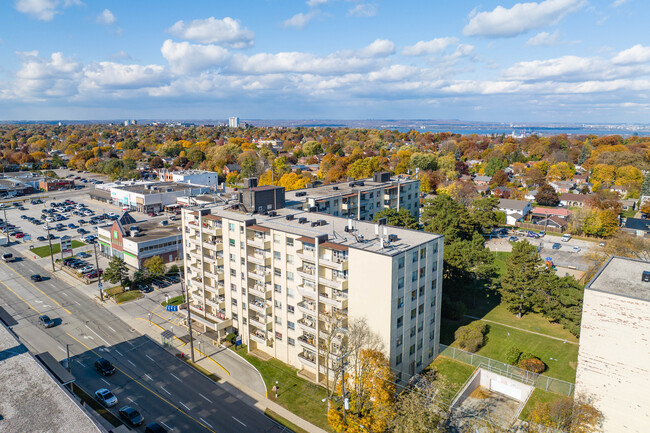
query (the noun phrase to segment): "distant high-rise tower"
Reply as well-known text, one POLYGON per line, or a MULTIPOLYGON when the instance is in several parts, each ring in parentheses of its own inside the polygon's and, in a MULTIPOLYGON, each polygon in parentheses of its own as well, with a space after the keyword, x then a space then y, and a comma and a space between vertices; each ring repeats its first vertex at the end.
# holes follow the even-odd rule
POLYGON ((236 128, 240 127, 239 126, 239 118, 237 117, 230 117, 229 120, 229 127, 236 128))

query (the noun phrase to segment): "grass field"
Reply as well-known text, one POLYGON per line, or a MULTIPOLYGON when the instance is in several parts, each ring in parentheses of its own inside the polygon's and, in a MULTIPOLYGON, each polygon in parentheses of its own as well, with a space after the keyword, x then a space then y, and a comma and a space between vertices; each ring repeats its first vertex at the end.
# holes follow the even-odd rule
POLYGON ((268 391, 268 397, 302 418, 327 431, 331 431, 327 421, 327 402, 321 402, 328 396, 325 389, 297 376, 297 370, 276 359, 264 361, 248 354, 246 346, 241 346, 236 349, 232 346, 231 349, 249 361, 262 375, 268 391), (277 380, 279 387, 278 397, 276 400, 271 390, 277 380))
MULTIPOLYGON (((49 245, 33 248, 29 251, 35 254, 42 258, 50 256, 50 249, 49 245)), ((52 242, 52 254, 60 253, 60 243, 52 242)), ((74 240, 72 242, 72 249, 77 248, 86 245, 86 244, 80 241, 74 240)))
POLYGON ((533 313, 525 314, 522 318, 518 318, 513 314, 508 311, 504 305, 498 305, 481 318, 520 328, 567 340, 575 343, 579 340, 561 325, 556 323, 552 323, 540 314, 533 313))
POLYGON ((506 261, 507 257, 512 253, 509 252, 493 252, 493 253, 495 257, 495 264, 497 265, 499 274, 501 275, 505 272, 506 266, 506 261))
POLYGON ((183 303, 184 301, 184 297, 181 295, 177 296, 172 298, 170 298, 169 302, 164 301, 160 304, 164 307, 168 305, 179 305, 183 303))
POLYGON ((536 403, 545 403, 556 400, 561 399, 565 399, 567 397, 545 391, 541 389, 535 389, 521 413, 519 418, 523 420, 528 421, 531 414, 535 407, 536 403))
POLYGON ((289 429, 295 433, 308 433, 307 431, 299 427, 288 420, 284 418, 270 409, 266 409, 264 413, 267 416, 272 419, 279 424, 289 429))
POLYGON ((438 356, 428 368, 435 368, 441 377, 442 376, 447 382, 449 387, 448 392, 444 393, 444 397, 447 403, 450 403, 456 394, 474 371, 476 367, 444 356, 438 356))
POLYGON ((134 300, 139 299, 144 296, 143 295, 139 290, 132 290, 125 292, 115 295, 115 300, 117 304, 128 302, 134 300))

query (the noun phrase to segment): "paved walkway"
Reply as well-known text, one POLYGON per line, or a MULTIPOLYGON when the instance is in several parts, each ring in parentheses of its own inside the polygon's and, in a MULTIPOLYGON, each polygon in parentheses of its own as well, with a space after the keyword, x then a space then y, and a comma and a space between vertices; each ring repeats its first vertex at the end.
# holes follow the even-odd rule
POLYGON ((578 345, 579 343, 566 340, 558 337, 550 336, 546 334, 540 333, 509 325, 503 323, 490 320, 469 315, 464 316, 475 320, 479 320, 495 324, 506 327, 524 332, 533 334, 560 341, 565 342, 563 343, 578 345))

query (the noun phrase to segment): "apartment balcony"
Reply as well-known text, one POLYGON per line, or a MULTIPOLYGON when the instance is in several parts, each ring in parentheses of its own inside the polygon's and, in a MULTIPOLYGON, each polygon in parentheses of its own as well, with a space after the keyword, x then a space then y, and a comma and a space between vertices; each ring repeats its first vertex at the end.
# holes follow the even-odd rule
POLYGON ((342 290, 347 290, 348 284, 348 280, 340 279, 331 280, 324 277, 319 277, 319 284, 320 284, 339 290, 344 291, 342 290))
POLYGON ((297 251, 297 254, 300 259, 304 261, 308 261, 313 263, 315 261, 315 257, 314 250, 308 250, 303 248, 297 251))
POLYGON ((252 300, 249 300, 249 309, 250 309, 260 314, 265 315, 270 314, 271 312, 271 306, 267 304, 268 303, 264 300, 257 298, 256 298, 252 300))
POLYGON ((315 279, 315 269, 311 268, 299 267, 301 268, 297 268, 297 272, 300 277, 308 279, 313 280, 315 279))
POLYGON ((254 270, 249 270, 247 273, 249 278, 250 278, 256 281, 263 283, 263 284, 271 281, 271 273, 269 272, 265 272, 254 270))
POLYGON ((334 292, 331 296, 326 293, 319 293, 319 300, 324 303, 331 306, 335 307, 339 309, 343 309, 347 308, 348 294, 347 292, 334 292))
POLYGON ((209 313, 207 312, 205 313, 205 317, 215 322, 216 323, 220 323, 230 319, 227 319, 225 310, 221 309, 216 311, 216 314, 209 313))
POLYGON ((270 266, 271 264, 271 256, 269 255, 249 254, 247 257, 248 262, 256 264, 262 266, 270 266))
MULTIPOLYGON (((225 291, 222 283, 221 285, 212 286, 206 285, 205 288, 206 292, 208 292, 213 295, 211 296, 214 297, 220 297, 225 296, 225 291)), ((208 296, 207 293, 206 296, 208 296)))
POLYGON ((260 344, 266 345, 267 341, 265 333, 257 330, 253 330, 255 331, 250 332, 250 339, 260 344))
POLYGON ((247 238, 246 241, 247 245, 253 247, 265 250, 270 248, 271 240, 272 239, 265 237, 266 238, 254 237, 252 238, 247 238))
POLYGON ((314 320, 302 318, 297 320, 297 324, 298 322, 298 327, 302 329, 303 331, 310 332, 312 333, 316 331, 316 321, 314 320))
POLYGON ((222 251, 223 247, 223 242, 219 241, 220 242, 214 241, 203 241, 203 246, 207 249, 211 251, 222 251))
POLYGON ((223 296, 221 297, 216 297, 212 298, 206 297, 205 300, 206 304, 211 306, 212 307, 217 310, 223 310, 225 307, 225 297, 223 296))
POLYGON ((299 361, 304 365, 308 366, 314 369, 317 367, 315 354, 313 352, 303 351, 303 352, 298 354, 299 361))
POLYGON ((303 285, 299 285, 297 289, 298 289, 298 293, 302 296, 310 298, 315 300, 317 297, 317 293, 316 289, 308 286, 303 285))
POLYGON ((212 279, 216 281, 217 280, 219 279, 217 275, 217 274, 214 273, 210 271, 206 270, 204 270, 204 276, 212 279))
POLYGON ((316 345, 315 338, 312 336, 308 336, 302 335, 297 338, 299 344, 302 346, 312 350, 316 349, 316 345))
POLYGON ((189 253, 190 257, 197 259, 197 260, 201 260, 201 254, 199 251, 193 250, 188 250, 188 255, 189 253))
POLYGON ((267 323, 266 320, 266 316, 262 316, 254 315, 251 314, 249 317, 249 322, 250 324, 255 326, 260 329, 264 330, 268 330, 272 327, 272 323, 267 323))
POLYGON ((204 261, 208 263, 215 264, 217 259, 216 255, 214 255, 207 253, 204 252, 203 259, 204 261))
POLYGON ((315 314, 316 304, 315 302, 307 300, 303 300, 303 301, 298 303, 297 306, 298 310, 303 313, 312 315, 315 314))
POLYGON ((271 288, 270 285, 256 285, 248 286, 249 294, 254 295, 264 299, 269 298, 271 297, 269 292, 271 288))
POLYGON ((338 260, 334 258, 330 257, 321 256, 319 259, 319 265, 323 266, 340 271, 348 270, 348 260, 338 260))

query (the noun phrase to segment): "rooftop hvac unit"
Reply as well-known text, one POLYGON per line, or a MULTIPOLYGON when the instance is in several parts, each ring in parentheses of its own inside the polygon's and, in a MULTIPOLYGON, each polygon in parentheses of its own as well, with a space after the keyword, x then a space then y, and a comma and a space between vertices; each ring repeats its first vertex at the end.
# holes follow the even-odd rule
POLYGON ((335 190, 339 190, 339 187, 337 186, 333 186, 333 188, 331 189, 335 190))
POLYGON ((349 185, 351 187, 353 187, 357 184, 354 182, 350 182, 349 185))
POLYGON ((395 234, 392 234, 388 235, 388 241, 390 242, 394 242, 398 240, 398 236, 395 234))
POLYGON ((650 271, 643 271, 642 274, 642 281, 645 282, 650 282, 650 271))
POLYGON ((317 211, 317 207, 313 206, 312 206, 308 208, 308 212, 311 212, 312 213, 317 211))
POLYGON ((304 224, 308 222, 307 218, 303 217, 300 217, 298 220, 299 224, 304 224))
POLYGON ((290 220, 288 221, 294 220, 294 216, 295 215, 291 214, 286 216, 286 220, 290 220))
POLYGON ((277 212, 272 210, 268 212, 268 215, 272 217, 277 216, 277 212))
POLYGON ((319 220, 317 221, 318 225, 323 226, 327 224, 327 222, 326 221, 321 219, 322 220, 319 220))
POLYGON ((365 184, 365 182, 363 181, 358 181, 360 182, 356 182, 356 185, 360 186, 364 186, 365 184))
POLYGON ((314 227, 319 225, 319 222, 318 221, 314 221, 312 222, 311 223, 311 227, 314 227))
POLYGON ((304 191, 300 191, 295 194, 296 197, 300 197, 308 195, 306 194, 308 193, 304 191))

